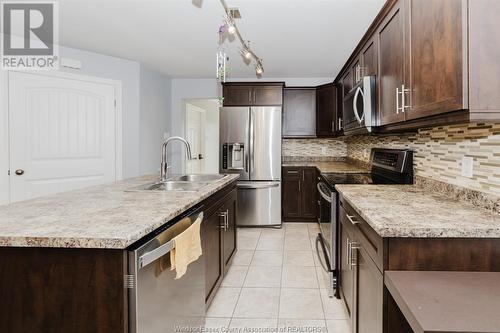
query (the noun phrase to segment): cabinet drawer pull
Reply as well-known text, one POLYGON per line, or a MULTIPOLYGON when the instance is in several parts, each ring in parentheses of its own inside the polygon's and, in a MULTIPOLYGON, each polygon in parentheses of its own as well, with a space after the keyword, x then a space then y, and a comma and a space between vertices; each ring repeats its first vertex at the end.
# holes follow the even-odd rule
POLYGON ((359 224, 359 221, 355 220, 355 216, 350 215, 346 214, 346 215, 348 219, 351 223, 353 225, 359 224))
POLYGON ((294 174, 295 175, 299 173, 299 171, 295 170, 289 170, 288 169, 287 174, 294 174))

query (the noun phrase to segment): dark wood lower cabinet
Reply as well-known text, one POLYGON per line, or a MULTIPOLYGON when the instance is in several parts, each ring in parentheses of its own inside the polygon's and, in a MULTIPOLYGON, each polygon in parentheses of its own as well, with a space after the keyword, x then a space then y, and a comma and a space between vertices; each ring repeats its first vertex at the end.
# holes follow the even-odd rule
POLYGON ((237 243, 236 215, 237 203, 237 192, 235 186, 232 190, 214 203, 210 204, 206 211, 207 215, 202 233, 203 244, 202 245, 205 264, 205 272, 206 276, 205 281, 206 302, 207 306, 210 304, 219 288, 223 278, 229 268, 236 251, 237 243))
POLYGON ((316 222, 318 213, 316 181, 317 175, 317 169, 314 167, 283 167, 282 172, 282 211, 283 221, 288 222, 316 222))
POLYGON ((340 290, 351 317, 352 333, 401 333, 412 332, 384 284, 384 274, 385 270, 430 271, 483 271, 500 272, 500 239, 470 238, 382 238, 367 224, 341 196, 339 216, 340 220, 340 290))
POLYGON ((49 332, 54 333, 65 333, 70 332, 81 333, 94 332, 103 333, 128 332, 127 292, 124 286, 124 276, 127 272, 126 252, 118 250, 75 249, 31 248, 0 248, 0 332, 33 333, 49 332))
MULTIPOLYGON (((31 333, 125 333, 129 331, 128 289, 125 288, 125 276, 128 272, 128 250, 100 249, 30 248, 0 247, 0 332, 31 333)), ((207 301, 213 298, 223 276, 228 269, 236 252, 236 206, 236 182, 233 182, 201 203, 205 216, 201 231, 203 254, 206 270, 207 301)))

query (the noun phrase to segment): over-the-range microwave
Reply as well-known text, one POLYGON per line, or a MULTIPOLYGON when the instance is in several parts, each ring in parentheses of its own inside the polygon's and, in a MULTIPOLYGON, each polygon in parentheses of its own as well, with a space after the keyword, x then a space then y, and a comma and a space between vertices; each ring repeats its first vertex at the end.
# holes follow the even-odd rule
POLYGON ((344 97, 343 106, 344 134, 349 135, 371 133, 376 121, 376 76, 364 76, 360 82, 344 97))

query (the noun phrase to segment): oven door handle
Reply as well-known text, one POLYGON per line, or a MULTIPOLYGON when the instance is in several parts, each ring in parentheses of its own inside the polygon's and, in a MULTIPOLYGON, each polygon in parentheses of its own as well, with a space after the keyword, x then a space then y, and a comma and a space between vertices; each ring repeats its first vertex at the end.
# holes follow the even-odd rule
POLYGON ((322 198, 327 201, 327 202, 332 203, 332 199, 331 196, 327 195, 321 188, 321 184, 323 183, 317 183, 317 189, 322 198))
POLYGON ((326 272, 330 272, 332 271, 330 263, 329 263, 327 257, 328 259, 327 251, 323 242, 321 234, 318 234, 318 235, 316 239, 316 251, 318 258, 319 261, 321 265, 326 272), (319 245, 321 245, 321 250, 325 259, 325 264, 321 258, 320 252, 319 245))

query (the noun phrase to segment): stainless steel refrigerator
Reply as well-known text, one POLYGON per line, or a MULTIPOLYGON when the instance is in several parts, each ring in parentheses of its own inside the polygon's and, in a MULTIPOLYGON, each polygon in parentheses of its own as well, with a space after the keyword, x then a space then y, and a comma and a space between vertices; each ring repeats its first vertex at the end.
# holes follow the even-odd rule
POLYGON ((238 183, 238 226, 281 226, 281 107, 222 107, 220 113, 220 152, 219 167, 220 173, 228 173, 241 174, 238 183))

